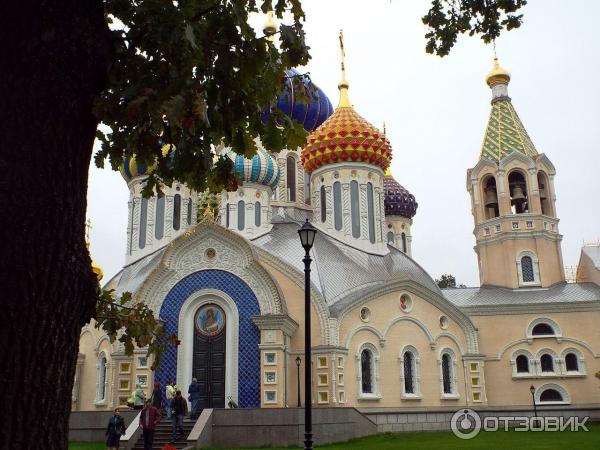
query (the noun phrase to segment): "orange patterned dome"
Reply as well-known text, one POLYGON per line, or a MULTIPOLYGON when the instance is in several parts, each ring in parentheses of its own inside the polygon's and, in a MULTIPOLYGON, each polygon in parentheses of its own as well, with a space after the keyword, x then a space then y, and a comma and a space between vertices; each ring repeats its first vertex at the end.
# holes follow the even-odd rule
MULTIPOLYGON (((350 106, 344 106, 340 105, 330 117, 308 137, 307 143, 302 152, 301 159, 306 172, 310 174, 314 170, 325 165, 348 161, 369 163, 378 167, 385 171, 389 166, 392 155, 391 146, 385 135, 362 117, 350 106)), ((342 86, 340 90, 345 90, 346 86, 342 86)), ((346 94, 342 91, 342 97, 346 94)))

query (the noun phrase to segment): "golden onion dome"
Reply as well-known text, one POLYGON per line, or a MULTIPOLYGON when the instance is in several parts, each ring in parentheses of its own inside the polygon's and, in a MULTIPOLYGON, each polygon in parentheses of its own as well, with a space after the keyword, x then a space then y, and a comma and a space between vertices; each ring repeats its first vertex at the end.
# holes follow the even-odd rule
POLYGON ((498 58, 494 58, 494 64, 492 69, 486 77, 486 82, 490 88, 498 84, 508 84, 511 78, 510 73, 499 65, 498 58))
MULTIPOLYGON (((156 167, 156 161, 150 165, 137 162, 135 154, 130 157, 124 155, 122 164, 119 168, 121 174, 127 183, 128 182, 139 176, 149 175, 156 167)), ((164 144, 161 149, 163 156, 167 156, 170 151, 175 150, 175 145, 164 144)))
POLYGON ((103 271, 101 267, 93 260, 92 259, 91 267, 92 265, 92 270, 96 276, 99 282, 100 281, 101 281, 103 277, 103 271))
POLYGON ((385 135, 356 112, 351 103, 348 96, 349 84, 345 77, 343 36, 340 31, 340 44, 342 55, 342 78, 338 86, 340 93, 340 101, 335 111, 328 119, 309 135, 307 142, 301 153, 301 161, 308 174, 325 165, 348 161, 368 163, 378 167, 385 171, 390 164, 392 156, 391 146, 385 135))

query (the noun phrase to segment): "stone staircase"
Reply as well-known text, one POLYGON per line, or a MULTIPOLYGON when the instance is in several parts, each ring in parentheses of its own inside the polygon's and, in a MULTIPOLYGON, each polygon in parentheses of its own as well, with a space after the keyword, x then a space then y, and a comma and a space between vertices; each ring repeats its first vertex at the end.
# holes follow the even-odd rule
MULTIPOLYGON (((154 437, 153 450, 161 450, 168 442, 177 449, 183 449, 188 445, 186 440, 192 429, 195 423, 195 422, 186 417, 183 423, 184 434, 174 443, 171 442, 172 434, 172 421, 168 419, 164 416, 157 426, 154 437)), ((140 435, 140 437, 133 448, 133 450, 144 450, 144 446, 143 435, 140 435)))

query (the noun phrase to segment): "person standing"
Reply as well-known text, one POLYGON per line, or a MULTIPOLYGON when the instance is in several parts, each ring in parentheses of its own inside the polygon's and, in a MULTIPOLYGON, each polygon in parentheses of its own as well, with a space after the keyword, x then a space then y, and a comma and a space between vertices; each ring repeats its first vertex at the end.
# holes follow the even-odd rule
POLYGON ((162 399, 161 386, 159 381, 155 381, 154 387, 151 398, 152 404, 152 405, 160 411, 162 408, 162 399))
POLYGON ((191 403, 191 410, 190 419, 195 420, 198 415, 198 411, 200 396, 200 385, 195 377, 193 378, 191 383, 188 389, 189 398, 188 398, 191 403))
POLYGON ((125 425, 123 417, 120 416, 120 411, 118 407, 114 411, 114 415, 109 420, 106 432, 107 439, 106 443, 108 450, 118 450, 120 443, 120 436, 125 434, 125 425))
POLYGON ((171 405, 172 409, 172 442, 174 442, 178 439, 183 436, 184 432, 183 427, 183 421, 187 406, 186 400, 183 398, 180 390, 177 390, 174 398, 171 405), (175 432, 179 432, 178 436, 175 432))
POLYGON ((160 412, 151 404, 150 400, 146 400, 145 405, 141 412, 140 417, 140 426, 142 427, 144 443, 144 450, 153 450, 153 443, 155 430, 157 425, 160 420, 160 412))
POLYGON ((146 395, 142 389, 140 384, 138 383, 134 392, 134 409, 142 409, 146 400, 146 395))
POLYGON ((171 420, 172 416, 172 410, 171 403, 175 396, 175 391, 176 393, 174 386, 176 381, 172 381, 166 385, 166 400, 167 406, 166 404, 167 414, 167 419, 171 420))

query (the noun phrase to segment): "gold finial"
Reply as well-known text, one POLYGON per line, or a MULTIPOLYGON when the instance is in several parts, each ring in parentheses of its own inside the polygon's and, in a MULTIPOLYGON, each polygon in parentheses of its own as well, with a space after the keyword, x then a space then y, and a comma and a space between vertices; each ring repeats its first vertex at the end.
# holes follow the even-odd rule
POLYGON ((386 134, 386 124, 384 120, 383 122, 383 133, 385 137, 386 134))
POLYGON ((214 222, 215 216, 213 208, 209 206, 207 206, 204 211, 204 217, 206 221, 214 222))
POLYGON ((273 11, 269 10, 267 13, 267 18, 265 23, 263 26, 263 32, 265 35, 267 40, 274 42, 274 36, 278 29, 277 25, 273 18, 273 11))
POLYGON ((340 91, 340 98, 339 102, 338 107, 352 107, 348 97, 348 92, 349 84, 346 79, 345 72, 345 55, 343 35, 343 30, 340 30, 339 34, 339 38, 341 55, 341 71, 342 75, 340 83, 338 84, 338 88, 340 91))
POLYGON ((388 166, 385 172, 385 176, 387 177, 391 177, 392 175, 391 170, 391 166, 392 165, 388 166))
POLYGON ((510 73, 501 67, 498 60, 496 49, 496 43, 497 42, 493 41, 493 45, 494 61, 493 67, 486 77, 486 82, 490 88, 498 84, 508 84, 510 80, 510 73))

